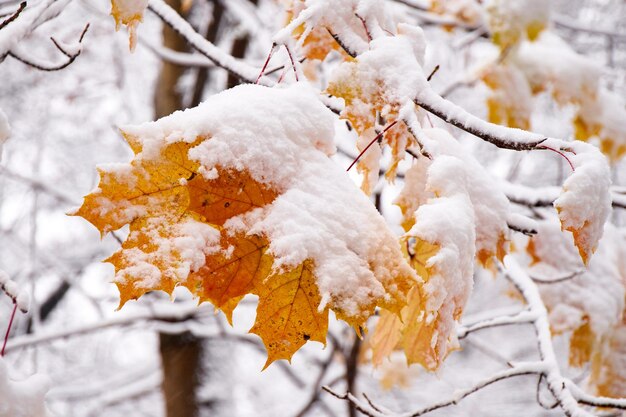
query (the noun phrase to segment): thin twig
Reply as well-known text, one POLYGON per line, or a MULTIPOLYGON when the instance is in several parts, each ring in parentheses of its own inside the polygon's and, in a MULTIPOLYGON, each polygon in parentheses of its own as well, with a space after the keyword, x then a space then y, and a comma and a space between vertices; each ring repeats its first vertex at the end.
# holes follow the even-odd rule
MULTIPOLYGON (((21 62, 26 65, 42 71, 51 72, 58 71, 66 68, 74 62, 82 52, 82 48, 79 48, 76 52, 72 53, 67 51, 51 36, 51 40, 55 46, 62 54, 68 58, 66 62, 56 65, 50 65, 38 63, 34 61, 30 58, 23 55, 19 52, 15 50, 9 51, 8 55, 21 62)), ((82 44, 85 35, 91 24, 87 23, 80 35, 78 44, 82 44)))
POLYGON ((580 269, 579 271, 575 271, 565 275, 559 277, 551 278, 542 278, 534 276, 530 276, 532 280, 536 283, 541 284, 550 284, 559 283, 570 280, 580 275, 586 271, 580 269))
POLYGON ((255 82, 255 84, 259 84, 260 81, 263 76, 268 65, 272 57, 276 47, 276 43, 273 43, 271 47, 267 57, 261 70, 255 82))
POLYGON ((13 303, 13 307, 8 326, 5 335, 2 349, 0 353, 0 357, 4 357, 7 344, 14 319, 17 311, 18 305, 16 301, 14 299, 13 303))
POLYGON ((440 66, 438 63, 431 72, 427 78, 427 81, 430 82, 434 75, 439 71, 440 67, 440 66))

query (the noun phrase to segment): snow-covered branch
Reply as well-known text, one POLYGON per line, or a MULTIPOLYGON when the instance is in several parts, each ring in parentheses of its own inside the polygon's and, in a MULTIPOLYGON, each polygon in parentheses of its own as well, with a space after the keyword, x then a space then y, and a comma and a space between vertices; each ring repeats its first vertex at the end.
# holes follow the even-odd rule
MULTIPOLYGON (((162 0, 150 0, 149 5, 150 10, 188 42, 194 49, 207 58, 217 66, 226 70, 248 83, 254 83, 258 76, 259 70, 243 61, 235 58, 214 45, 193 29, 191 25, 173 9, 162 0)), ((273 83, 266 78, 261 77, 258 84, 265 85, 272 85, 273 83)))
MULTIPOLYGON (((515 204, 528 207, 549 207, 553 206, 554 202, 562 191, 560 187, 547 186, 543 187, 530 187, 503 181, 501 187, 509 200, 515 204)), ((611 187, 611 192, 612 206, 615 208, 626 209, 626 196, 621 192, 619 187, 611 187)))
POLYGON ((0 291, 5 293, 13 302, 22 313, 27 313, 29 309, 30 299, 29 293, 20 287, 15 281, 11 280, 7 274, 4 271, 0 270, 0 291))
POLYGON ((173 320, 180 321, 200 314, 203 310, 198 308, 197 303, 190 303, 183 306, 175 306, 157 311, 143 311, 121 316, 117 315, 112 318, 90 323, 72 328, 60 329, 56 331, 44 332, 13 338, 7 346, 6 352, 9 352, 21 348, 49 342, 69 337, 87 334, 97 331, 115 327, 119 327, 133 325, 144 322, 159 320, 173 320))
POLYGON ((524 310, 516 314, 508 316, 499 316, 489 319, 466 325, 459 325, 457 329, 457 338, 462 339, 474 332, 484 329, 502 326, 532 323, 537 319, 536 313, 528 310, 524 310))
POLYGON ((44 23, 58 16, 69 3, 72 0, 44 0, 37 5, 20 7, 19 11, 0 24, 0 62, 16 48, 19 43, 26 38, 36 29, 44 23))
POLYGON ((547 310, 542 300, 537 286, 512 256, 505 258, 506 276, 520 292, 531 312, 537 315, 534 324, 537 340, 538 349, 543 369, 541 373, 545 378, 549 390, 553 395, 566 416, 584 417, 592 415, 580 406, 569 387, 567 379, 563 377, 560 371, 553 345, 547 310))

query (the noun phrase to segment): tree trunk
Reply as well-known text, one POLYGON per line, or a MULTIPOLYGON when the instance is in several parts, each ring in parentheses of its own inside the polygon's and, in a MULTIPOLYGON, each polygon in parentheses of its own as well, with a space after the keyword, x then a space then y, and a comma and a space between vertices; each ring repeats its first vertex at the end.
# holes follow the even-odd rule
MULTIPOLYGON (((156 118, 160 118, 182 108, 182 98, 177 89, 177 85, 180 78, 183 74, 186 68, 164 61, 158 77, 154 98, 155 114, 156 118)), ((182 38, 172 29, 168 25, 163 25, 163 45, 168 48, 178 51, 186 51, 186 41, 182 38)), ((166 0, 167 3, 180 13, 181 7, 181 0, 166 0)))
POLYGON ((163 374, 162 389, 166 407, 166 417, 194 417, 198 415, 198 406, 196 398, 196 389, 198 385, 198 372, 200 368, 200 360, 202 348, 201 341, 188 332, 180 334, 171 334, 161 333, 159 337, 163 374))
MULTIPOLYGON (((198 417, 198 411, 196 396, 199 378, 198 373, 201 367, 200 359, 202 348, 201 340, 187 332, 182 334, 167 334, 163 333, 159 334, 160 351, 163 373, 162 391, 164 398, 167 417, 198 417)), ((163 62, 155 90, 154 105, 156 119, 168 115, 182 107, 182 98, 180 93, 177 89, 178 81, 184 72, 185 68, 167 62, 163 62)), ((163 30, 163 46, 179 51, 184 51, 187 43, 174 31, 168 26, 164 25, 163 30)), ((181 12, 181 0, 167 0, 166 2, 176 10, 181 12)))

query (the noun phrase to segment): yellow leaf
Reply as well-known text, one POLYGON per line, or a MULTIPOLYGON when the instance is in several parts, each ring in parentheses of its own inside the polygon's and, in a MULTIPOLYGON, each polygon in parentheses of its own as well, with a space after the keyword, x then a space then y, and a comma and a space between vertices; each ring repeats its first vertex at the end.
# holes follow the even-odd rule
POLYGON ((201 175, 196 175, 188 183, 190 199, 189 209, 203 216, 206 221, 213 224, 223 225, 225 221, 233 217, 270 203, 277 197, 278 193, 271 188, 252 179, 250 175, 244 171, 223 170, 217 169, 217 179, 207 180, 201 175))
MULTIPOLYGON (((151 129, 144 139, 136 128, 132 134, 122 132, 136 156, 130 163, 101 167, 99 187, 86 197, 76 214, 90 221, 104 234, 128 225, 131 232, 120 249, 107 260, 115 266, 116 275, 114 281, 120 292, 120 307, 148 292, 160 290, 171 294, 177 286, 185 287, 202 302, 209 301, 230 320, 240 300, 248 294, 258 295, 259 299, 256 322, 252 331, 261 337, 268 350, 268 364, 279 359, 288 359, 308 340, 325 342, 329 310, 359 331, 378 306, 398 313, 406 303, 406 295, 417 280, 391 233, 385 234, 385 224, 377 214, 366 198, 355 204, 368 204, 359 209, 377 233, 367 238, 386 242, 380 245, 365 244, 359 248, 350 249, 350 255, 360 257, 350 261, 365 265, 373 289, 364 288, 357 298, 352 292, 330 292, 323 306, 314 259, 294 263, 278 262, 270 251, 272 240, 261 231, 254 231, 254 226, 270 213, 277 199, 286 195, 286 183, 260 182, 248 170, 204 165, 188 156, 213 139, 211 134, 199 134, 192 140, 177 137, 179 130, 163 134, 163 138, 153 138, 151 129)), ((308 151, 328 157, 315 148, 318 138, 308 151)), ((354 187, 346 176, 344 187, 354 187)), ((358 190, 346 189, 361 198, 358 190)), ((314 171, 302 166, 304 172, 314 171)))
POLYGON ((597 338, 593 331, 588 317, 583 317, 583 324, 574 331, 571 337, 570 344, 569 365, 575 367, 581 367, 590 362, 597 338))
POLYGON ((401 339, 401 334, 402 322, 398 316, 386 310, 380 310, 380 317, 376 324, 376 326, 370 341, 370 346, 372 350, 372 362, 374 366, 380 366, 385 358, 389 357, 392 352, 396 349, 401 339))
MULTIPOLYGON (((376 136, 375 128, 378 114, 384 117, 387 126, 397 120, 402 103, 390 101, 386 94, 388 89, 383 80, 379 78, 372 83, 363 84, 363 77, 369 77, 368 68, 362 66, 358 59, 348 62, 344 63, 344 69, 340 72, 341 76, 335 78, 328 85, 326 92, 331 95, 344 99, 345 107, 341 114, 342 118, 346 119, 359 135, 360 139, 357 143, 357 148, 362 151, 376 136)), ((390 181, 394 181, 398 163, 404 159, 406 149, 417 144, 415 139, 404 123, 399 122, 385 132, 381 142, 391 147, 392 153, 392 159, 390 168, 386 173, 386 178, 390 181)), ((373 170, 377 172, 379 168, 378 160, 369 164, 365 157, 360 158, 357 164, 357 169, 364 177, 362 188, 366 194, 370 194, 375 184, 370 184, 369 175, 373 170)))
POLYGON ((326 344, 326 335, 328 328, 328 307, 320 312, 318 308, 321 302, 321 298, 313 272, 313 263, 309 261, 289 271, 276 273, 269 276, 262 285, 258 285, 256 290, 259 296, 259 304, 257 310, 257 319, 250 332, 257 334, 262 338, 268 352, 268 357, 265 368, 275 360, 284 359, 290 360, 293 354, 309 340, 326 344))
POLYGON ((232 324, 232 314, 238 303, 245 295, 254 291, 256 282, 262 282, 270 273, 273 261, 271 257, 266 254, 268 243, 266 239, 256 236, 247 236, 241 234, 234 236, 226 236, 222 238, 221 246, 224 250, 213 255, 207 256, 205 265, 190 275, 184 285, 194 294, 198 295, 200 302, 209 301, 223 312, 232 324))

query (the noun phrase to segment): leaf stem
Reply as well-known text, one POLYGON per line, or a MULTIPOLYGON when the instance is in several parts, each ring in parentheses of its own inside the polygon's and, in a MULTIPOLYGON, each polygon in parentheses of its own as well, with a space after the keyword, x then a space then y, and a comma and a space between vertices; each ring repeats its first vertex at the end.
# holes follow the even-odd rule
POLYGON ((259 82, 263 76, 272 57, 274 52, 277 45, 273 43, 267 57, 265 62, 259 74, 255 83, 255 84, 259 84, 259 82))

